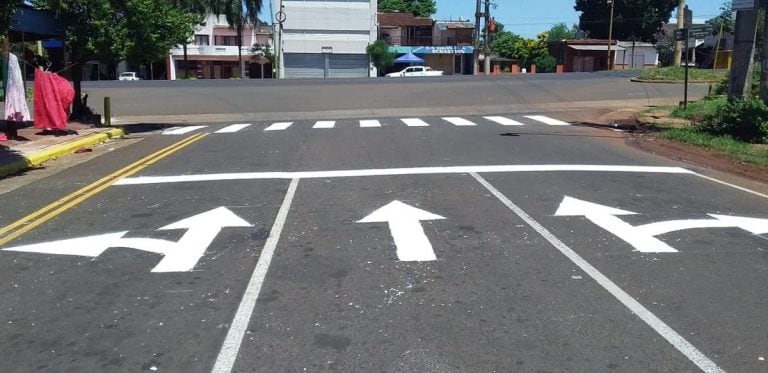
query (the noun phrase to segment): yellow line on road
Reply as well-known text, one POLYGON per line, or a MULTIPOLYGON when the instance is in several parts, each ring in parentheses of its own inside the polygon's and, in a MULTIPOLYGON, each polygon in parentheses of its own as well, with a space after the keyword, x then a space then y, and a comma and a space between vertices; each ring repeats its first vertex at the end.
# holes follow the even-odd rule
POLYGON ((104 190, 119 180, 132 175, 185 147, 199 140, 208 135, 207 133, 200 133, 186 138, 181 141, 162 149, 139 160, 101 179, 66 196, 5 227, 0 230, 0 247, 53 218, 89 198, 104 190))

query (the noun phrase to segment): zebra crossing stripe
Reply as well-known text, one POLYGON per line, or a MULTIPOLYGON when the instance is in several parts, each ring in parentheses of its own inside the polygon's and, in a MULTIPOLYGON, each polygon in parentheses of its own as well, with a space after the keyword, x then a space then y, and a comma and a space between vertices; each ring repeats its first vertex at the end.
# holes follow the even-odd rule
POLYGON ((457 126, 476 126, 477 124, 466 119, 458 117, 444 117, 442 119, 457 126))
POLYGON ((425 127, 429 126, 429 124, 420 119, 416 118, 405 118, 400 120, 407 125, 409 127, 425 127))
POLYGON ((276 122, 278 123, 273 123, 273 124, 264 129, 264 131, 279 131, 284 130, 291 126, 294 122, 276 122))
POLYGON ((379 120, 360 120, 359 122, 361 128, 365 128, 380 127, 382 126, 379 120))
POLYGON ((175 127, 167 130, 162 133, 164 135, 180 135, 195 131, 204 128, 208 126, 186 126, 184 127, 175 127))
POLYGON ((335 124, 335 121, 317 121, 313 127, 313 128, 328 129, 334 128, 335 124))
POLYGON ((234 133, 252 125, 251 123, 248 123, 244 124, 233 124, 223 128, 215 132, 215 133, 219 134, 220 133, 234 133))
POLYGON ((525 124, 505 117, 499 116, 488 116, 484 117, 484 119, 506 126, 522 126, 525 124))
POLYGON ((531 116, 526 116, 526 118, 534 120, 548 125, 557 126, 568 126, 571 124, 566 122, 555 119, 545 116, 538 115, 535 115, 531 116))

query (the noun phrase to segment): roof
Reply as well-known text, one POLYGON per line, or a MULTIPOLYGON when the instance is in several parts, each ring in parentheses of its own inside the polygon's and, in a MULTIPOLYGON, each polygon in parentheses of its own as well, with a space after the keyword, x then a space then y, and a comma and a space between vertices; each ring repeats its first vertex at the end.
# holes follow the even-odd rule
POLYGON ((655 49, 655 45, 651 43, 643 42, 634 42, 634 45, 632 41, 619 41, 617 44, 618 46, 630 48, 634 46, 635 47, 654 47, 655 49))
POLYGON ((417 17, 410 13, 402 13, 398 12, 388 13, 381 12, 377 14, 378 25, 383 26, 403 26, 432 27, 434 21, 430 18, 422 17, 417 17))
MULTIPOLYGON (((574 49, 578 50, 599 51, 606 51, 608 50, 607 45, 568 45, 568 47, 574 49)), ((611 50, 621 51, 626 50, 625 48, 617 46, 612 46, 611 50)))

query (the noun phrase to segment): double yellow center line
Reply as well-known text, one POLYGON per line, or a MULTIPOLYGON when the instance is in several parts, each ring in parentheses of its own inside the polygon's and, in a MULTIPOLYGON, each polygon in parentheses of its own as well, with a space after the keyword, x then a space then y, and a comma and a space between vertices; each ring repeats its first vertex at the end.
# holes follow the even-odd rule
POLYGON ((46 222, 65 211, 106 189, 119 180, 132 175, 185 147, 199 140, 208 135, 207 133, 200 133, 188 137, 183 140, 147 156, 99 180, 66 196, 7 226, 0 229, 0 247, 46 222))

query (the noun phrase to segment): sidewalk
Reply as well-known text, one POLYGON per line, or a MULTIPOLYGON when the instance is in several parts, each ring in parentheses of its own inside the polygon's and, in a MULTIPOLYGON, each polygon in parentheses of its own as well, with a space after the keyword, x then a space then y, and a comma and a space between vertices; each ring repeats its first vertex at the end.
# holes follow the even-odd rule
MULTIPOLYGON (((0 178, 20 172, 24 170, 38 166, 45 162, 62 156, 80 151, 86 151, 93 146, 105 142, 111 138, 118 138, 124 135, 124 130, 120 128, 95 127, 91 125, 79 123, 69 123, 66 133, 55 134, 34 128, 30 123, 18 129, 18 138, 13 140, 0 141, 0 178)), ((5 122, 0 120, 0 132, 5 133, 5 122)))

